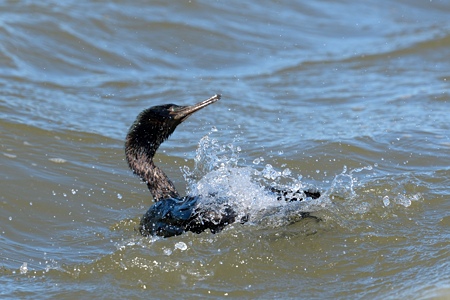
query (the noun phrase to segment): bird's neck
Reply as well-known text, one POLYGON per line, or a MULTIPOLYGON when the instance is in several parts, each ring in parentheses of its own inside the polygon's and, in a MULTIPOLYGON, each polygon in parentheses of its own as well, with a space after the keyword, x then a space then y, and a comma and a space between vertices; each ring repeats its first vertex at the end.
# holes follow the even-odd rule
POLYGON ((171 180, 167 176, 161 169, 154 164, 153 159, 143 152, 139 153, 127 153, 127 160, 131 169, 146 183, 152 195, 154 200, 157 201, 168 198, 179 198, 180 196, 171 180))

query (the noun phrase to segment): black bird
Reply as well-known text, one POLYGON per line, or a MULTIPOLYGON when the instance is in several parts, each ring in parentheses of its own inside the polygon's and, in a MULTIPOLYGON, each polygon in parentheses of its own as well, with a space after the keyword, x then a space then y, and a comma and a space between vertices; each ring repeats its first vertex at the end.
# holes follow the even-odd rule
MULTIPOLYGON (((218 211, 198 206, 198 196, 189 196, 181 197, 172 182, 162 170, 154 164, 153 158, 160 145, 173 133, 177 126, 188 118, 193 113, 219 100, 221 95, 214 95, 213 97, 191 106, 180 106, 173 104, 168 104, 150 107, 139 114, 129 130, 126 138, 125 147, 126 158, 129 166, 147 185, 155 202, 141 219, 139 230, 143 236, 154 235, 168 237, 181 234, 187 231, 200 233, 208 229, 213 233, 217 233, 227 225, 235 222, 238 214, 227 204, 223 202, 222 209, 218 211)), ((272 188, 271 192, 277 194, 279 200, 294 201, 300 201, 305 197, 319 198, 320 193, 312 191, 296 192, 294 197, 285 198, 293 193, 272 188)), ((247 222, 245 217, 238 220, 242 223, 247 222)), ((306 217, 308 213, 302 213, 306 217)))

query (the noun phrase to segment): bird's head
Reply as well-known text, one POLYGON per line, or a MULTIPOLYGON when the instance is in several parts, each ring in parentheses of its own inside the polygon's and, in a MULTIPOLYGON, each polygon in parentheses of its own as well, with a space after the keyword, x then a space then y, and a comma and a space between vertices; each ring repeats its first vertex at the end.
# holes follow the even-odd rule
POLYGON ((167 104, 155 106, 146 109, 139 114, 128 132, 125 145, 127 154, 131 149, 138 153, 144 152, 152 157, 159 146, 163 142, 173 133, 177 126, 195 112, 219 100, 221 95, 214 95, 214 96, 206 100, 190 106, 181 106, 173 104, 167 104))

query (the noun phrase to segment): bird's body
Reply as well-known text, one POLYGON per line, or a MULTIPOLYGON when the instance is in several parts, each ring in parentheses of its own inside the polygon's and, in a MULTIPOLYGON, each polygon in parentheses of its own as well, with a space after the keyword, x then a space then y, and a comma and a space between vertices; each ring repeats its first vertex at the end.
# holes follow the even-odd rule
MULTIPOLYGON (((199 196, 189 196, 181 197, 172 182, 162 170, 154 164, 153 158, 160 145, 173 133, 177 126, 195 112, 219 100, 221 95, 216 95, 206 100, 191 106, 181 106, 169 104, 152 107, 141 112, 129 130, 126 138, 125 147, 126 159, 131 169, 146 183, 155 202, 142 218, 139 229, 142 235, 154 235, 167 237, 181 234, 187 231, 200 233, 208 229, 214 233, 219 232, 227 225, 235 222, 238 214, 225 201, 218 211, 199 206, 199 196)), ((270 190, 285 201, 302 201, 300 197, 294 199, 284 199, 285 193, 279 190, 274 189, 270 190)), ((321 195, 317 192, 307 192, 303 193, 307 197, 317 198, 321 195)), ((242 223, 246 222, 247 217, 238 220, 242 223)))

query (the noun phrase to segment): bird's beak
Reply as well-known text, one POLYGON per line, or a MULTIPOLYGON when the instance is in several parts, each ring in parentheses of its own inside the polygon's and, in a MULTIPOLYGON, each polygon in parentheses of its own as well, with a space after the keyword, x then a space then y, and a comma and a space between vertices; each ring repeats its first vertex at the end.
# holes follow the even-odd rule
POLYGON ((191 106, 181 106, 177 108, 174 112, 170 112, 175 120, 180 120, 180 122, 182 122, 188 117, 195 112, 217 101, 221 98, 221 95, 217 94, 208 99, 198 103, 191 106))

